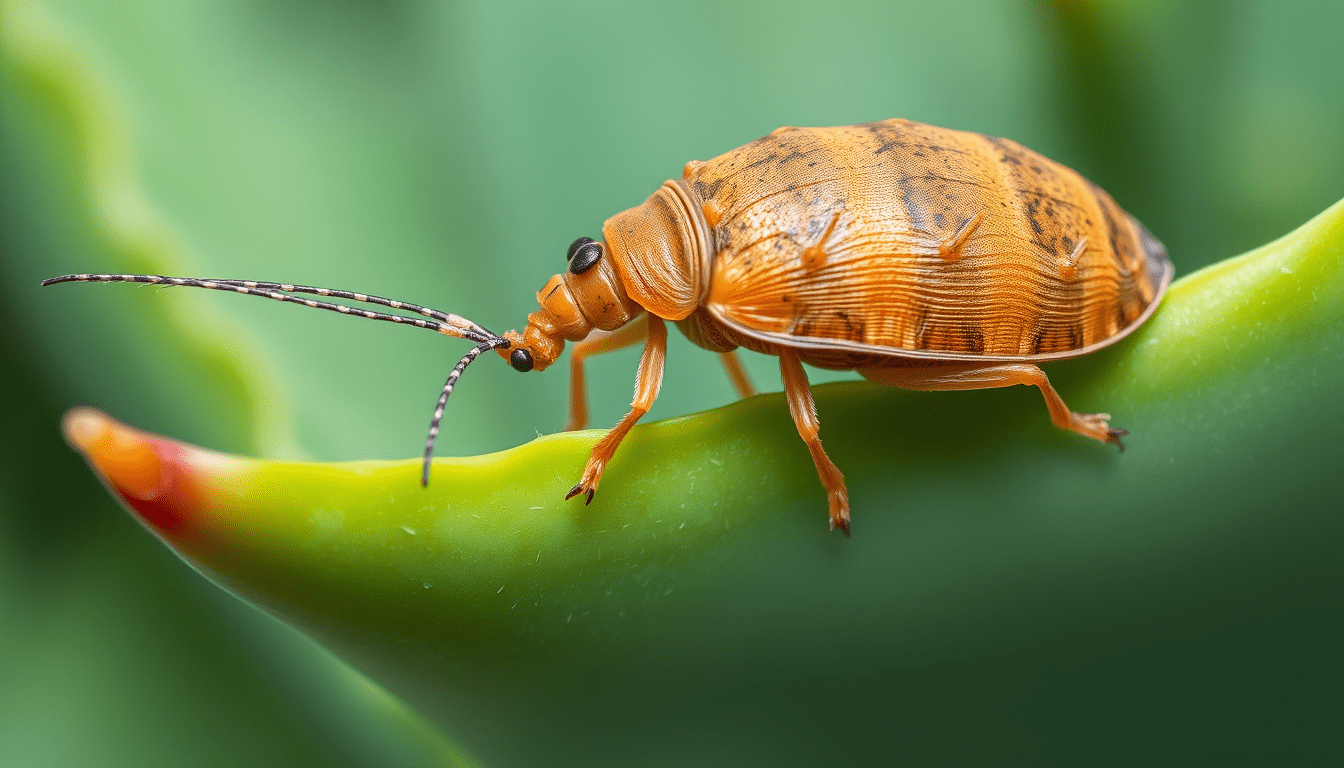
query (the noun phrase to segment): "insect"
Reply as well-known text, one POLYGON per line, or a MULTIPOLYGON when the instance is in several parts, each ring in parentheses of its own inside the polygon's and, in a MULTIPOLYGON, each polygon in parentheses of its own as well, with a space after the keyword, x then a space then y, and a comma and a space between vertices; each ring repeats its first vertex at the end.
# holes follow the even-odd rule
POLYGON ((225 290, 414 326, 477 342, 450 373, 436 405, 424 454, 423 485, 447 400, 467 365, 492 349, 519 371, 542 371, 556 361, 568 340, 572 349, 569 430, 588 422, 582 361, 590 356, 644 342, 631 410, 593 449, 581 478, 566 495, 591 502, 605 468, 630 428, 649 410, 660 389, 670 320, 694 343, 718 354, 740 395, 754 391, 734 352, 739 347, 778 357, 789 410, 827 492, 830 526, 850 534, 849 497, 843 476, 821 446, 817 413, 803 365, 855 370, 871 381, 912 390, 956 390, 1031 385, 1041 390, 1054 425, 1120 447, 1125 430, 1109 426, 1109 414, 1078 414, 1067 407, 1036 363, 1085 355, 1124 338, 1154 312, 1174 272, 1162 244, 1099 188, 1075 172, 1012 141, 894 119, 862 125, 824 128, 785 127, 711 160, 686 163, 681 178, 667 181, 644 202, 605 221, 602 242, 581 236, 567 248, 568 269, 545 283, 524 329, 499 335, 457 315, 371 295, 291 284, 136 275, 68 275, 43 282, 126 281, 225 290), (390 314, 313 299, 303 295, 369 302, 420 316, 390 314))

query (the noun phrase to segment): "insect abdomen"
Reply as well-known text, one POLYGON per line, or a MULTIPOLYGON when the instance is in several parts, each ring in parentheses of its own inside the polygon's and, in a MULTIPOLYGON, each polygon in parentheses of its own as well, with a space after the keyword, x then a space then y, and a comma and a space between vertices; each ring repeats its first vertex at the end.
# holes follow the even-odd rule
POLYGON ((734 329, 787 345, 899 356, 903 353, 984 358, 1066 357, 1115 339, 1137 323, 1164 288, 1171 270, 1161 246, 1097 187, 1073 171, 1011 141, 897 120, 858 126, 785 129, 708 162, 688 167, 687 181, 701 200, 716 248, 706 306, 713 315, 734 329))

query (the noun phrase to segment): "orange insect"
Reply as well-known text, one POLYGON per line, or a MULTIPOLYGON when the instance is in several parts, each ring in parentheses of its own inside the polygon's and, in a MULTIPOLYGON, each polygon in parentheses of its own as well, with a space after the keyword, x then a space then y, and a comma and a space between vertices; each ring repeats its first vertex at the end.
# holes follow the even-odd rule
POLYGON ((1119 447, 1125 431, 1109 426, 1109 414, 1076 414, 1065 405, 1036 363, 1085 355, 1127 336, 1155 310, 1174 273, 1163 246, 1101 189, 1075 172, 1011 141, 896 119, 863 125, 828 128, 786 128, 706 162, 693 161, 640 205, 611 217, 603 226, 604 243, 581 237, 568 248, 569 269, 547 281, 524 331, 498 335, 456 315, 365 294, 286 284, 131 275, 72 275, 44 281, 130 281, 231 290, 369 318, 410 324, 478 342, 450 374, 436 407, 425 452, 424 483, 446 400, 467 364, 492 348, 520 371, 545 370, 572 341, 569 430, 587 424, 583 359, 644 341, 631 411, 594 447, 581 479, 565 496, 592 499, 605 467, 632 426, 649 410, 660 388, 666 348, 666 321, 672 320, 693 343, 719 354, 740 395, 753 393, 735 352, 738 346, 779 357, 789 410, 827 491, 831 526, 850 533, 849 497, 842 474, 822 449, 816 412, 803 365, 854 370, 874 382, 915 390, 979 389, 1024 384, 1041 389, 1053 424, 1119 447), (350 299, 416 312, 426 319, 380 313, 290 295, 298 293, 350 299))

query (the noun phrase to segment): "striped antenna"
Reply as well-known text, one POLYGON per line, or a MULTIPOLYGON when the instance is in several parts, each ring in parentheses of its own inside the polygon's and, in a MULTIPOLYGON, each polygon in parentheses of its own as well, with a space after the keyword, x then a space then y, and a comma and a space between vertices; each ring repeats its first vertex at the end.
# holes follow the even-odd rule
POLYGON ((361 293, 290 284, 226 279, 206 279, 145 275, 113 274, 72 274, 48 279, 41 282, 43 286, 66 282, 128 282, 159 285, 167 287, 182 286, 234 292, 372 319, 410 325, 477 342, 476 346, 463 357, 449 375, 436 405, 425 447, 422 486, 427 486, 433 450, 448 398, 466 367, 485 351, 509 347, 512 343, 476 323, 456 315, 409 303, 361 293), (295 293, 347 299, 415 312, 427 319, 377 312, 290 295, 295 293))
POLYGON ((217 283, 240 285, 251 288, 258 288, 289 293, 299 293, 354 300, 360 302, 371 303, 412 312, 455 326, 472 329, 486 336, 493 337, 498 336, 482 326, 455 314, 433 309, 410 303, 362 293, 336 290, 311 286, 235 280, 213 280, 217 283))
POLYGON ((422 476, 422 486, 427 486, 429 478, 433 450, 440 428, 440 422, 444 413, 447 401, 465 368, 481 354, 489 350, 510 346, 511 342, 501 337, 478 344, 464 356, 449 374, 435 408, 425 447, 422 476))
POLYGON ((174 286, 194 287, 253 295, 354 316, 415 326, 480 343, 501 338, 481 326, 456 315, 426 308, 417 305, 359 293, 285 284, 237 280, 219 280, 146 275, 107 274, 74 274, 43 280, 43 286, 66 282, 128 282, 174 286), (288 292, 314 294, 344 298, 409 310, 433 319, 429 320, 360 309, 344 305, 292 296, 288 292))

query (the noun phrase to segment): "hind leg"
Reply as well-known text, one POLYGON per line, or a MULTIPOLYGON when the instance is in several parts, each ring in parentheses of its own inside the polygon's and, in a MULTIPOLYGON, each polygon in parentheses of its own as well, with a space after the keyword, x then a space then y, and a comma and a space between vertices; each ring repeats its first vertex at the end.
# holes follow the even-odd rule
POLYGON ((798 431, 810 451, 820 479, 827 491, 831 529, 840 528, 846 536, 850 536, 850 519, 848 493, 843 475, 823 449, 819 436, 819 421, 806 374, 796 353, 785 347, 780 353, 780 363, 787 404, 798 431))
POLYGON ((1035 365, 1023 363, 1012 363, 986 366, 974 364, 952 364, 923 367, 889 367, 864 369, 859 372, 871 381, 905 389, 930 391, 943 390, 964 390, 1026 385, 1036 386, 1044 396, 1053 424, 1100 441, 1116 445, 1123 451, 1121 439, 1128 431, 1109 426, 1110 414, 1081 414, 1071 411, 1049 382, 1044 372, 1035 365))

